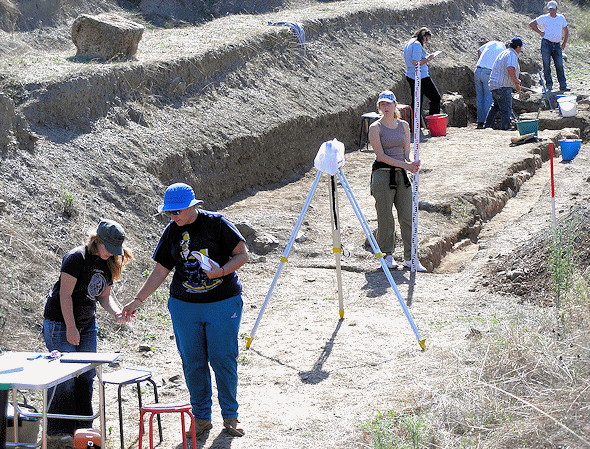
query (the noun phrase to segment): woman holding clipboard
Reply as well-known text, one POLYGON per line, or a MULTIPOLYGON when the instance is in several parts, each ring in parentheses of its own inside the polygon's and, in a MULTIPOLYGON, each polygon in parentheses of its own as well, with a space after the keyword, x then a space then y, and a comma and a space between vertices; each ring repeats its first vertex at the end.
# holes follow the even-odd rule
POLYGON ((430 100, 430 115, 440 114, 440 106, 441 96, 429 75, 428 63, 441 53, 440 50, 429 55, 425 49, 426 44, 430 41, 432 34, 428 28, 423 27, 418 30, 406 44, 403 51, 406 68, 406 79, 410 85, 412 102, 412 111, 415 110, 414 98, 415 78, 415 66, 419 61, 420 67, 421 90, 420 105, 424 95, 430 100))

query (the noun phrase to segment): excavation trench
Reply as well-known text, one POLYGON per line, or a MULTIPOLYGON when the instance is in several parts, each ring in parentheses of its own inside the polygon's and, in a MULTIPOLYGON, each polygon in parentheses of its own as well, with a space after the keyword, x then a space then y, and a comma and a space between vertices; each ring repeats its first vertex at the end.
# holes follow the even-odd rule
MULTIPOLYGON (((375 109, 374 101, 382 89, 393 89, 402 103, 410 103, 401 49, 417 23, 429 23, 434 35, 432 50, 443 49, 431 71, 440 91, 461 93, 472 117, 474 50, 493 28, 495 35, 508 37, 529 18, 516 12, 505 14, 503 1, 449 0, 438 2, 436 18, 432 17, 432 2, 411 7, 362 9, 340 14, 321 13, 309 21, 304 10, 293 12, 292 19, 304 21, 306 32, 305 51, 288 28, 266 27, 266 19, 277 19, 271 15, 231 17, 171 34, 162 30, 145 33, 137 60, 118 64, 79 63, 65 53, 54 57, 64 60, 47 71, 46 60, 34 61, 21 79, 9 75, 2 81, 9 101, 14 103, 13 126, 29 127, 40 139, 32 149, 24 146, 30 153, 30 176, 21 176, 16 156, 18 149, 4 152, 5 177, 23 180, 5 195, 8 202, 18 204, 21 196, 37 193, 36 180, 46 181, 51 187, 44 192, 50 204, 64 190, 79 192, 93 201, 104 200, 116 216, 132 211, 149 224, 154 240, 162 223, 152 216, 164 186, 181 180, 192 185, 209 209, 219 209, 262 191, 304 179, 322 142, 335 138, 345 143, 350 158, 362 155, 357 188, 365 190, 372 155, 357 152, 361 114, 375 109), (60 158, 56 146, 69 157, 60 158)), ((546 147, 535 152, 509 149, 505 135, 477 134, 469 128, 451 128, 448 137, 431 139, 424 144, 424 169, 421 179, 421 256, 433 269, 460 239, 475 239, 482 223, 492 217, 548 157, 546 147), (483 171, 480 158, 469 160, 476 152, 490 155, 483 171), (470 170, 463 184, 458 184, 457 170, 470 170)), ((68 228, 52 209, 38 212, 40 222, 68 228)), ((521 63, 523 70, 536 67, 533 58, 524 54, 521 63)), ((141 234, 140 225, 129 220, 130 233, 141 234)), ((255 224, 261 232, 270 225, 262 219, 255 224)), ((245 218, 255 221, 257 214, 250 210, 245 218)), ((362 210, 373 210, 370 197, 362 210)))

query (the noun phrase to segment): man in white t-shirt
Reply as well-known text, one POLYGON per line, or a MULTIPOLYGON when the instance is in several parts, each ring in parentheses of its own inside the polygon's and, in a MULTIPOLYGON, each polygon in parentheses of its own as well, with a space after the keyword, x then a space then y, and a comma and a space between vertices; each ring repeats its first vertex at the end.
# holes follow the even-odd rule
POLYGON ((490 77, 494 63, 498 55, 507 48, 506 44, 499 41, 490 41, 481 46, 478 50, 478 57, 477 66, 474 75, 474 81, 476 94, 477 116, 478 129, 482 129, 488 112, 493 102, 492 95, 489 86, 490 77))
POLYGON ((542 36, 541 50, 543 65, 545 82, 548 90, 552 90, 553 82, 551 72, 551 58, 554 62, 557 76, 560 87, 560 91, 568 91, 563 65, 563 57, 562 52, 565 48, 568 37, 568 31, 567 22, 564 16, 557 13, 557 5, 556 1, 550 1, 547 5, 548 13, 538 17, 529 24, 530 28, 542 36))

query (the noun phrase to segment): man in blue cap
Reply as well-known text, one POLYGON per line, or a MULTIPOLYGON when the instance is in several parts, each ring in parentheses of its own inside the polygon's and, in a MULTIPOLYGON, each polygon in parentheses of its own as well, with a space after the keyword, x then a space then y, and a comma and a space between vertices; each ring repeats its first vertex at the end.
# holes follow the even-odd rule
POLYGON ((513 37, 510 42, 507 49, 500 53, 494 63, 490 77, 489 85, 493 100, 493 103, 489 110, 484 124, 484 128, 493 127, 497 113, 500 112, 501 120, 501 124, 500 129, 506 130, 510 130, 510 119, 512 115, 512 93, 515 89, 519 94, 521 89, 519 77, 520 69, 518 60, 518 56, 524 46, 521 37, 513 37))
POLYGON ((563 63, 563 56, 562 52, 565 48, 568 37, 568 29, 567 22, 564 16, 557 13, 557 1, 550 1, 547 5, 548 13, 538 17, 529 23, 530 28, 542 36, 541 46, 541 50, 545 82, 547 89, 551 91, 553 84, 553 80, 551 74, 551 59, 553 59, 560 88, 560 91, 571 91, 567 86, 563 63))

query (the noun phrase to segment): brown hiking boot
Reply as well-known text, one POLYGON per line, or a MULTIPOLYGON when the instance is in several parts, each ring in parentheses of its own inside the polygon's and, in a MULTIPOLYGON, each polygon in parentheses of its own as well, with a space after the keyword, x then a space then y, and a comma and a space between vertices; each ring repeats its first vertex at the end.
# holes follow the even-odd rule
POLYGON ((242 429, 237 427, 239 422, 237 418, 227 418, 229 419, 224 419, 223 423, 226 430, 230 435, 234 436, 241 437, 245 435, 245 431, 242 429))
MULTIPOLYGON (((196 437, 198 437, 207 431, 211 430, 213 426, 210 420, 203 420, 195 418, 194 420, 195 432, 196 437)), ((186 433, 189 438, 191 437, 191 430, 190 430, 186 432, 186 433)))

